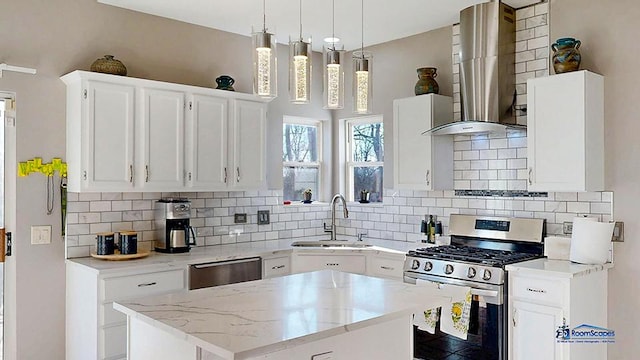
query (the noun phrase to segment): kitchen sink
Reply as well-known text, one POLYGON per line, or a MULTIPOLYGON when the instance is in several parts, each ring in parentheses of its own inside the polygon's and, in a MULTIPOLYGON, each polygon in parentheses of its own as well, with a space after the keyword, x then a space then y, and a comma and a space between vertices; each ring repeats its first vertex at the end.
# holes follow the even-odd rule
POLYGON ((318 241, 296 241, 291 244, 291 246, 296 247, 343 247, 360 248, 369 247, 373 245, 358 241, 337 240, 333 241, 325 240, 325 241, 322 240, 318 241))

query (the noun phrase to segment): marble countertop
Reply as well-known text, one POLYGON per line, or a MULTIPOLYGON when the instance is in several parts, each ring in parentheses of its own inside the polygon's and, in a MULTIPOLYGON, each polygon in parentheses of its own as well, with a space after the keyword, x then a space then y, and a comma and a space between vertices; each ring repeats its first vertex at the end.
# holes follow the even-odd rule
POLYGON ((423 243, 378 240, 364 241, 372 246, 359 248, 339 247, 323 247, 319 248, 299 247, 292 247, 291 243, 305 239, 289 239, 287 240, 277 240, 220 245, 195 247, 188 253, 176 254, 166 254, 153 252, 145 258, 125 261, 108 261, 90 257, 67 259, 68 263, 85 266, 90 269, 103 274, 135 268, 143 268, 161 266, 183 266, 200 263, 218 261, 223 261, 256 256, 265 257, 294 251, 301 252, 317 251, 328 252, 381 252, 392 254, 404 255, 408 251, 428 245, 423 243))
POLYGON ((612 263, 608 263, 600 265, 589 265, 574 263, 567 260, 553 260, 542 258, 509 265, 504 268, 508 271, 523 272, 548 276, 552 276, 562 278, 569 278, 587 275, 587 274, 598 271, 607 270, 614 267, 612 263))
POLYGON ((442 306, 450 302, 450 298, 439 296, 431 289, 402 282, 328 270, 323 270, 235 284, 113 303, 115 309, 161 329, 205 350, 227 359, 243 359, 288 348, 410 315, 421 309, 442 306))

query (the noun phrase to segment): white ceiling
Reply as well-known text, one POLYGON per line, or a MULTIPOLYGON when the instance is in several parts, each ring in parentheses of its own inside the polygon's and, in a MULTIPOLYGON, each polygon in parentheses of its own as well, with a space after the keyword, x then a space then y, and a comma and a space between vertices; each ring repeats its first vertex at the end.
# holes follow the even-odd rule
MULTIPOLYGON (((365 0, 364 5, 364 47, 413 35, 459 22, 459 10, 486 0, 365 0)), ((97 0, 101 3, 168 18, 243 35, 250 35, 252 26, 262 28, 263 0, 97 0)), ((287 43, 290 36, 297 37, 299 33, 299 0, 267 0, 266 5, 266 24, 270 31, 275 31, 278 43, 287 43)), ((302 22, 304 36, 312 35, 314 50, 321 50, 324 38, 331 36, 332 28, 332 0, 303 0, 302 22)), ((361 46, 361 0, 335 0, 335 35, 342 40, 346 50, 352 50, 361 46)), ((516 9, 526 6, 541 0, 503 0, 516 9)))

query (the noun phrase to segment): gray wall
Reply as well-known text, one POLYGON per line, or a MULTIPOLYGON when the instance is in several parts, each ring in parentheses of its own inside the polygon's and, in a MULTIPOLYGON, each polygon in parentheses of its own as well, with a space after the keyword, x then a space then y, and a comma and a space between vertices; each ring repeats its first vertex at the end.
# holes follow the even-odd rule
MULTIPOLYGON (((235 91, 251 93, 251 63, 249 38, 100 4, 93 0, 60 0, 56 1, 6 0, 0 7, 0 62, 38 69, 36 76, 5 72, 0 81, 0 90, 17 93, 17 160, 22 161, 39 156, 48 162, 53 157, 65 157, 65 87, 58 77, 77 69, 88 70, 91 63, 105 54, 112 54, 125 63, 131 76, 214 88, 216 76, 227 74, 236 79, 235 91)), ((14 232, 14 255, 7 260, 8 277, 5 292, 6 359, 64 359, 64 285, 64 243, 59 235, 61 231, 59 205, 51 216, 46 215, 46 179, 39 174, 17 179, 17 223, 14 232), (54 236, 50 245, 30 246, 29 237, 31 225, 52 225, 54 236)), ((270 188, 281 188, 281 120, 283 114, 329 119, 331 114, 316 105, 292 106, 287 102, 287 47, 281 46, 279 50, 279 97, 269 105, 268 145, 278 156, 269 156, 268 176, 270 188)), ((314 104, 319 104, 322 83, 314 82, 314 104)), ((316 65, 315 74, 317 79, 321 67, 316 65)), ((322 58, 317 54, 314 59, 318 63, 322 58)))
MULTIPOLYGON (((384 184, 385 188, 390 188, 393 181, 393 150, 391 141, 393 129, 393 99, 414 96, 414 86, 418 79, 416 69, 422 67, 436 67, 438 75, 436 78, 442 95, 452 96, 452 26, 447 26, 436 30, 381 44, 364 49, 373 52, 373 108, 372 115, 383 115, 385 138, 385 157, 384 184)), ((349 60, 345 69, 345 109, 334 111, 334 124, 338 124, 339 119, 353 118, 360 116, 353 113, 351 63, 352 52, 348 52, 345 57, 349 60)), ((333 135, 334 163, 339 163, 338 154, 338 126, 334 126, 333 135)), ((336 170, 333 175, 333 189, 339 189, 340 175, 336 170)))
POLYGON ((640 290, 638 279, 640 272, 640 244, 638 240, 640 225, 638 218, 640 194, 640 162, 637 157, 640 152, 640 125, 636 109, 640 70, 637 59, 640 55, 640 49, 637 45, 637 38, 640 33, 640 4, 635 0, 601 1, 567 0, 551 0, 551 14, 550 41, 563 37, 574 37, 581 40, 582 68, 604 75, 605 81, 605 147, 606 187, 614 192, 614 219, 625 222, 625 242, 615 244, 615 266, 609 273, 609 327, 616 332, 616 343, 609 347, 609 359, 630 359, 632 355, 640 353, 639 331, 640 314, 633 310, 638 307, 640 290))

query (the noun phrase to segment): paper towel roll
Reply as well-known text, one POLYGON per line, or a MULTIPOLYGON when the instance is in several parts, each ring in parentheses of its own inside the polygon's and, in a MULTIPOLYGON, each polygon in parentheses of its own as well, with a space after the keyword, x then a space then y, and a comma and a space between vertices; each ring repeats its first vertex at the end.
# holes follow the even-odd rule
POLYGON ((573 223, 570 252, 570 260, 574 262, 585 264, 603 264, 607 261, 608 257, 611 239, 614 229, 615 223, 602 223, 590 218, 574 218, 573 223))

